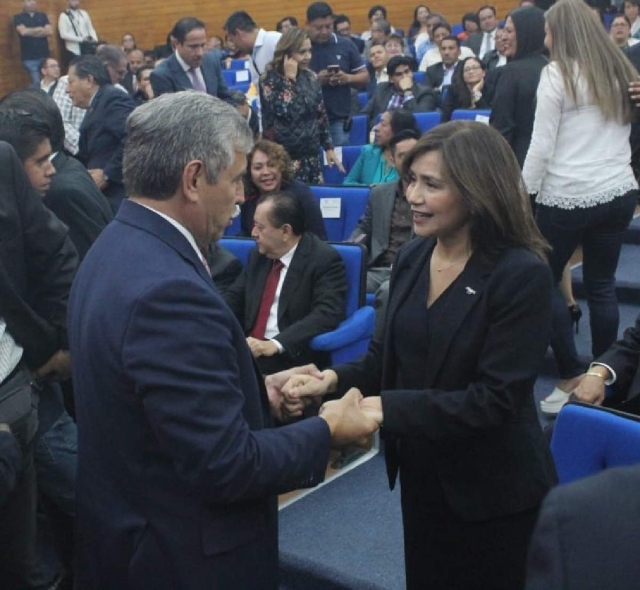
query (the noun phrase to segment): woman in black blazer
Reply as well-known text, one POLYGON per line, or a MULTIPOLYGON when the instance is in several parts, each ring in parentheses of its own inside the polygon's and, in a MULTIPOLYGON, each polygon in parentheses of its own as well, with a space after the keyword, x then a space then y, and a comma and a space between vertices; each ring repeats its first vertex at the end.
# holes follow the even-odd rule
POLYGON ((495 130, 478 122, 458 121, 441 125, 424 135, 403 161, 403 177, 410 179, 406 197, 412 206, 415 237, 399 251, 392 273, 383 341, 373 341, 362 360, 324 371, 321 381, 313 376, 295 376, 286 387, 288 413, 299 412, 307 394, 343 393, 354 386, 365 395, 360 408, 381 422, 391 488, 400 473, 407 583, 409 589, 513 590, 523 587, 527 549, 540 504, 556 478, 549 451, 541 431, 534 404, 533 385, 549 342, 552 280, 545 258, 546 244, 535 225, 518 166, 509 146, 495 130))
POLYGON ((503 68, 496 85, 492 105, 490 124, 502 134, 511 146, 522 169, 532 136, 535 113, 535 99, 542 69, 548 64, 544 42, 545 32, 544 28, 545 20, 543 11, 535 7, 525 7, 514 10, 507 18, 503 35, 503 41, 506 45, 505 54, 510 61, 503 68))
POLYGON ((469 57, 460 62, 453 75, 451 84, 443 100, 441 111, 442 113, 441 122, 449 122, 455 109, 490 109, 491 105, 486 96, 489 94, 485 85, 485 67, 482 61, 475 57, 469 57))

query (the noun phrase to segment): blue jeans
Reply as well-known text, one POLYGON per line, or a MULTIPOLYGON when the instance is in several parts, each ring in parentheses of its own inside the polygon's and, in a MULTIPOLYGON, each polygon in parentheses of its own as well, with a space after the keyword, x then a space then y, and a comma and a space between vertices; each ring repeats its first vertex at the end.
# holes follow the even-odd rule
POLYGON ((39 68, 40 60, 26 60, 22 62, 23 66, 29 75, 32 84, 39 84, 41 79, 40 69, 39 68))
POLYGON ((341 119, 342 120, 338 120, 330 122, 330 130, 332 141, 334 146, 338 146, 349 145, 350 143, 349 133, 344 131, 344 126, 345 120, 341 119))
POLYGON ((592 353, 595 359, 606 351, 617 338, 619 319, 619 312, 616 293, 615 276, 624 234, 632 218, 639 192, 634 190, 609 202, 592 207, 569 210, 538 204, 536 212, 536 220, 541 232, 553 248, 548 258, 556 286, 553 297, 553 329, 551 343, 561 379, 568 379, 582 373, 584 369, 579 360, 572 331, 572 326, 566 303, 558 287, 565 267, 578 245, 583 244, 583 275, 589 310, 592 342, 592 353))

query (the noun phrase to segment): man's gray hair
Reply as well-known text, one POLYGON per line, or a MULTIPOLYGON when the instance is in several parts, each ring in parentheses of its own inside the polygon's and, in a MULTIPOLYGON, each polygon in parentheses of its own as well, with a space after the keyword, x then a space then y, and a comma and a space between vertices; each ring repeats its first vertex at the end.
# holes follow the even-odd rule
POLYGON ((186 91, 172 94, 165 94, 138 107, 127 119, 127 136, 123 164, 124 184, 129 195, 164 200, 171 198, 179 188, 185 166, 192 160, 203 161, 207 182, 216 183, 219 175, 232 165, 237 151, 248 153, 253 145, 252 133, 247 123, 233 107, 217 98, 200 92, 186 91))
POLYGON ((126 55, 124 51, 120 47, 113 45, 102 45, 96 53, 97 57, 102 60, 103 63, 112 65, 115 68, 117 68, 123 59, 126 59, 126 55))

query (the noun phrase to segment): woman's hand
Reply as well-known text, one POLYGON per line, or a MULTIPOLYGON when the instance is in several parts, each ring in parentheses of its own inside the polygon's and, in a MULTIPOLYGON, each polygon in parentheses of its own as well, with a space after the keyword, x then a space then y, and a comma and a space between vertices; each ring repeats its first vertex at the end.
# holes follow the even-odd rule
POLYGON ((338 169, 341 173, 345 174, 345 170, 341 162, 337 157, 333 149, 329 150, 326 150, 326 156, 329 167, 336 165, 338 169))
POLYGON ((298 71, 298 62, 294 59, 286 55, 284 57, 284 65, 283 63, 285 77, 291 80, 296 80, 298 71))

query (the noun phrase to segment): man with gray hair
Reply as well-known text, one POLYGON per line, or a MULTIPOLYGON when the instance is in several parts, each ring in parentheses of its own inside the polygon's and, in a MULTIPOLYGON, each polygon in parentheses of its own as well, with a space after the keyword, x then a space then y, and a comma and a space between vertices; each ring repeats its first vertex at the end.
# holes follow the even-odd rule
MULTIPOLYGON (((207 94, 190 91, 163 95, 137 108, 128 119, 123 174, 129 197, 85 258, 70 296, 69 321, 79 440, 76 585, 84 590, 121 590, 125 588, 164 590, 235 590, 242 588, 278 589, 277 493, 322 482, 331 443, 343 445, 360 439, 377 429, 377 423, 359 409, 360 393, 353 389, 339 401, 327 403, 322 415, 272 430, 270 408, 281 418, 281 389, 293 370, 267 378, 266 384, 258 373, 242 330, 212 281, 202 252, 223 234, 243 196, 242 179, 253 138, 247 124, 234 108, 207 94)), ((304 367, 297 372, 314 372, 314 367, 304 367)))

